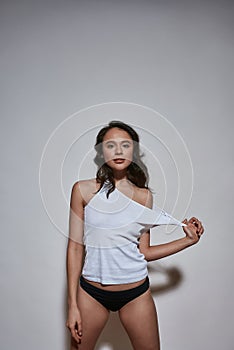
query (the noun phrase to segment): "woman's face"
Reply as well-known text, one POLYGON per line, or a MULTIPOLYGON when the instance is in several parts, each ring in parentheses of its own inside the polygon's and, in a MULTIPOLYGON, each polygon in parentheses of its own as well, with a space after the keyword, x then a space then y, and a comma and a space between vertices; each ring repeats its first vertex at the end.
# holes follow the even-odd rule
POLYGON ((120 129, 116 127, 114 127, 107 131, 103 139, 102 147, 104 159, 108 166, 115 170, 123 170, 127 168, 131 164, 133 155, 134 146, 134 142, 129 134, 124 130, 120 129))

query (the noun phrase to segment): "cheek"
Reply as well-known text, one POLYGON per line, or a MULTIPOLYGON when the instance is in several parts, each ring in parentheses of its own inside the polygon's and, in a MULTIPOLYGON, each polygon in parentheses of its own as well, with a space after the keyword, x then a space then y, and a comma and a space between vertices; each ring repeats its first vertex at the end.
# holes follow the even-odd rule
POLYGON ((114 156, 114 152, 115 154, 114 150, 104 149, 103 150, 103 154, 104 158, 106 161, 111 160, 114 156))
POLYGON ((133 155, 133 149, 129 149, 125 152, 125 156, 127 160, 132 161, 133 155))

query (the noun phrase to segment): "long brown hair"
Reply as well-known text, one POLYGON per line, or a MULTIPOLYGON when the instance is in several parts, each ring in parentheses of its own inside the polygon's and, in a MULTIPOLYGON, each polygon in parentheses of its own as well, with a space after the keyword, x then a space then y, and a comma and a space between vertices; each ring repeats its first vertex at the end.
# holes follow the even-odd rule
POLYGON ((134 142, 133 157, 131 164, 127 167, 127 179, 137 186, 141 188, 149 188, 148 183, 149 179, 148 172, 146 165, 143 163, 141 159, 145 154, 140 154, 139 141, 139 137, 136 131, 130 126, 120 121, 111 121, 108 125, 102 128, 97 135, 95 145, 96 155, 93 161, 97 164, 98 168, 96 175, 96 181, 101 184, 98 192, 106 181, 109 188, 107 193, 107 197, 115 189, 115 185, 113 173, 112 169, 104 162, 104 158, 103 154, 102 145, 103 139, 108 130, 115 127, 123 130, 127 132, 130 136, 134 142))

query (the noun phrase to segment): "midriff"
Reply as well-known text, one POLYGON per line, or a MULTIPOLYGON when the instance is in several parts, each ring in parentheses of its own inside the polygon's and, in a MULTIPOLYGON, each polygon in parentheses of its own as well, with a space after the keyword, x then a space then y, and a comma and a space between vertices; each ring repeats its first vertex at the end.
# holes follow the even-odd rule
POLYGON ((118 291, 127 290, 133 288, 134 288, 140 285, 144 282, 146 278, 143 279, 139 281, 131 283, 125 284, 101 284, 101 283, 88 280, 85 278, 84 278, 87 282, 98 288, 105 290, 112 291, 118 291))

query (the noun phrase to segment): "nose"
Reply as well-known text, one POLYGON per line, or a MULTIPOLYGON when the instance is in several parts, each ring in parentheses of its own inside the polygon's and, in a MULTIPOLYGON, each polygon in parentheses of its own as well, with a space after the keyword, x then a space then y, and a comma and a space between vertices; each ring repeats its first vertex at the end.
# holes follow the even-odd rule
POLYGON ((115 153, 118 154, 122 154, 122 150, 121 145, 117 144, 116 146, 115 153))

